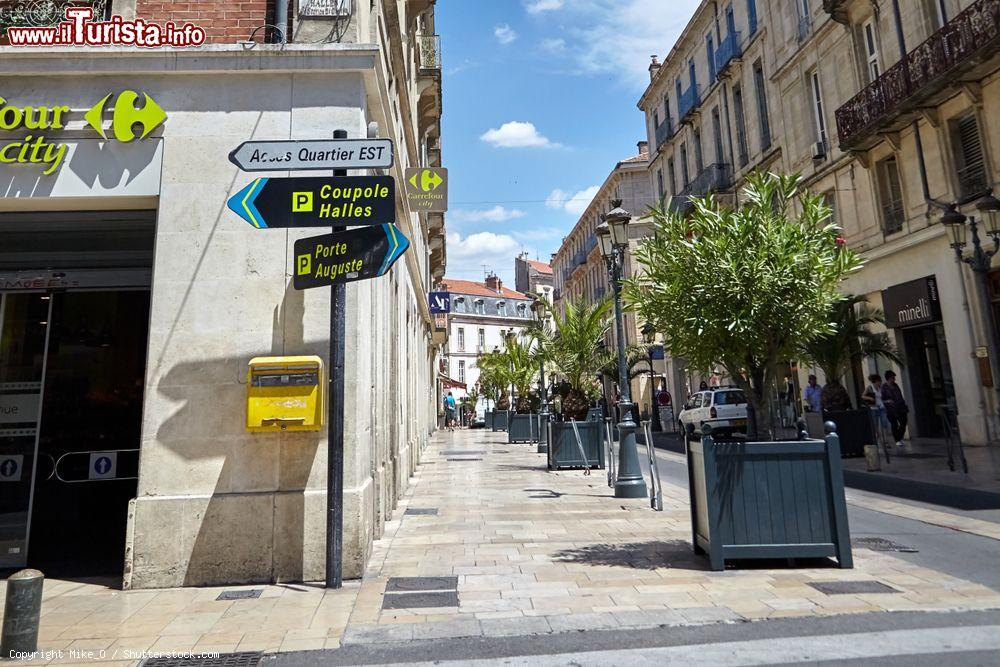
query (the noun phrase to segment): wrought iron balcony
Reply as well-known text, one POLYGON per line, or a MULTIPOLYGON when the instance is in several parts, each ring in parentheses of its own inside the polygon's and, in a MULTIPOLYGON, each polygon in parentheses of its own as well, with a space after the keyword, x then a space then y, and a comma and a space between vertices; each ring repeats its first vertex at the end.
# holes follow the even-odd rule
POLYGON ((709 165, 676 196, 671 199, 670 207, 684 216, 693 209, 692 197, 700 197, 711 193, 729 190, 733 184, 732 168, 726 163, 715 163, 709 165))
POLYGON ((740 41, 740 33, 738 32, 730 32, 720 43, 715 52, 715 66, 717 75, 721 76, 730 63, 742 56, 742 47, 740 41))
POLYGON ((672 122, 668 119, 667 119, 655 128, 655 146, 658 150, 660 146, 664 145, 673 134, 672 122))
POLYGON ((435 73, 439 73, 442 67, 441 42, 439 35, 421 35, 417 37, 419 68, 422 72, 435 73))
POLYGON ((679 102, 679 115, 681 122, 684 122, 687 118, 701 103, 699 90, 697 85, 691 84, 681 95, 679 102))
POLYGON ((917 113, 922 106, 932 106, 938 93, 971 78, 970 73, 980 68, 985 72, 992 68, 989 62, 1000 54, 1000 0, 978 0, 946 24, 837 110, 836 117, 841 149, 863 148, 866 141, 875 139, 877 132, 897 129, 911 120, 911 114, 917 113))

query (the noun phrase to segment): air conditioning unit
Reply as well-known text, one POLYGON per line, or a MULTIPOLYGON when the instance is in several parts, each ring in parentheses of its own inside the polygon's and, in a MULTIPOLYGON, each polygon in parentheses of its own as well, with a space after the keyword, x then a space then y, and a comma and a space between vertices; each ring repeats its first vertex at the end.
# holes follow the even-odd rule
POLYGON ((813 144, 812 151, 812 158, 815 160, 824 160, 827 155, 827 151, 825 142, 817 142, 813 144))

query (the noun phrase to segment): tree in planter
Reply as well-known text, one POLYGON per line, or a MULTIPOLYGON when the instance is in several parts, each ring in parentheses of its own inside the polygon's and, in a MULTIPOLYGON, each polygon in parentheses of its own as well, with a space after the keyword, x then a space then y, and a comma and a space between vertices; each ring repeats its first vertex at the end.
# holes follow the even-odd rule
POLYGON ((505 389, 509 386, 508 366, 502 357, 500 351, 481 353, 477 360, 477 365, 480 370, 479 382, 485 396, 493 402, 495 410, 507 410, 509 406, 509 400, 505 389))
POLYGON ((828 315, 831 330, 808 341, 802 346, 801 353, 805 360, 819 366, 826 378, 823 391, 824 407, 832 403, 834 410, 844 405, 850 408, 850 398, 842 383, 849 369, 866 358, 880 358, 896 363, 902 363, 887 333, 872 333, 870 326, 885 324, 884 315, 881 310, 870 305, 864 297, 851 295, 833 305, 828 315))
POLYGON ((546 334, 551 357, 556 367, 566 380, 569 388, 561 402, 564 417, 576 420, 585 420, 590 405, 600 396, 601 388, 595 376, 614 359, 614 353, 603 349, 603 341, 612 324, 609 315, 612 305, 611 300, 605 299, 590 305, 582 301, 567 303, 563 313, 553 313, 555 333, 546 334))
POLYGON ((694 199, 694 211, 689 219, 667 210, 651 210, 656 235, 640 244, 635 256, 646 272, 626 282, 626 301, 632 309, 664 335, 666 349, 675 357, 685 358, 693 368, 706 368, 717 364, 724 367, 734 382, 743 389, 756 415, 757 437, 773 437, 773 415, 767 404, 776 393, 775 368, 780 360, 791 358, 809 341, 830 331, 829 311, 842 297, 836 289, 846 275, 861 266, 856 254, 847 248, 822 199, 802 190, 799 176, 754 173, 748 177, 739 208, 724 207, 713 197, 694 199))
POLYGON ((531 412, 532 400, 532 390, 538 366, 537 358, 530 348, 530 342, 515 336, 508 336, 505 341, 505 349, 500 352, 502 362, 507 364, 509 384, 513 386, 516 393, 515 409, 518 414, 527 414, 531 412))

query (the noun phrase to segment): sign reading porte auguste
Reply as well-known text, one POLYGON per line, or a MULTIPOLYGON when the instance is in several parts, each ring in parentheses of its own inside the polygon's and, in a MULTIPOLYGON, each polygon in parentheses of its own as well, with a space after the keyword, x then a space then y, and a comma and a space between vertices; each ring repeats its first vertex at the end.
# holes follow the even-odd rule
POLYGON ((294 287, 298 290, 329 286, 336 284, 368 279, 384 275, 409 247, 409 241, 393 224, 384 224, 379 226, 334 233, 296 241, 294 246, 295 254, 295 266, 294 287))
POLYGON ((285 170, 380 169, 392 167, 393 162, 393 145, 390 139, 334 139, 330 140, 246 141, 229 154, 230 161, 242 170, 247 172, 285 170))
POLYGON ((354 177, 258 178, 229 199, 228 207, 256 228, 309 228, 314 227, 379 225, 395 221, 395 182, 391 176, 354 177))

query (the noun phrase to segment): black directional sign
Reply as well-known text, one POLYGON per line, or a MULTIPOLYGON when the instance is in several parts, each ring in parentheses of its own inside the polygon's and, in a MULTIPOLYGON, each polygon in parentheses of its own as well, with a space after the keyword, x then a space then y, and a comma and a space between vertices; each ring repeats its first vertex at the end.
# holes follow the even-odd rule
POLYGON ((376 225, 395 222, 395 182, 391 176, 258 178, 228 200, 228 207, 255 228, 295 228, 376 225))
POLYGON ((394 224, 385 224, 377 226, 340 232, 295 241, 295 266, 294 287, 298 290, 330 286, 334 284, 365 280, 384 275, 409 247, 409 241, 394 224))

